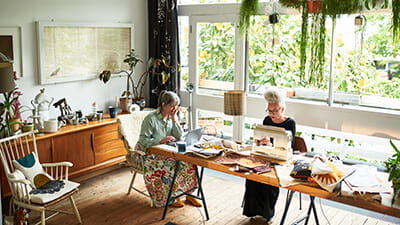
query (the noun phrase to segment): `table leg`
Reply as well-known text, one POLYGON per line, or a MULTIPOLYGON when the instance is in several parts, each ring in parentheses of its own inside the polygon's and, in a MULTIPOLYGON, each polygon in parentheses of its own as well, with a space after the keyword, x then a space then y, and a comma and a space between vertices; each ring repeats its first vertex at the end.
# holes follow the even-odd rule
MULTIPOLYGON (((201 167, 200 176, 199 178, 198 176, 198 181, 201 185, 203 176, 204 171, 204 167, 201 167)), ((198 195, 199 197, 200 191, 200 189, 198 189, 197 197, 198 195)), ((196 167, 197 169, 197 166, 196 167)))
POLYGON ((288 190, 288 194, 286 200, 284 212, 281 220, 280 224, 283 225, 288 211, 292 198, 293 197, 294 191, 288 190))
POLYGON ((201 177, 199 177, 198 169, 196 165, 195 167, 196 174, 198 181, 198 190, 200 194, 201 199, 204 207, 204 209, 206 216, 206 220, 209 220, 209 216, 207 208, 205 199, 202 187, 203 168, 204 169, 205 168, 201 167, 201 177))
POLYGON ((164 209, 162 217, 161 221, 162 220, 166 219, 165 218, 169 203, 171 200, 172 192, 174 183, 176 179, 177 173, 178 175, 180 165, 180 161, 176 160, 175 163, 175 169, 172 181, 171 182, 170 186, 166 203, 164 209))

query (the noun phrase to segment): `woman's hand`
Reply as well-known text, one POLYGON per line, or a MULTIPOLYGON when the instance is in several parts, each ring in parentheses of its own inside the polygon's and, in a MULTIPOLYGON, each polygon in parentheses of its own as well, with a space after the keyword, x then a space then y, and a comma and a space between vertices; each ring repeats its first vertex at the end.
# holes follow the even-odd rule
POLYGON ((163 137, 160 141, 160 144, 164 144, 174 141, 176 141, 176 138, 172 136, 168 136, 164 138, 163 137))
POLYGON ((170 114, 169 114, 172 121, 175 122, 178 120, 177 117, 177 113, 179 110, 179 106, 175 106, 170 112, 170 114))
POLYGON ((264 137, 261 139, 254 139, 255 144, 258 146, 263 145, 272 146, 272 144, 269 139, 268 137, 264 137))

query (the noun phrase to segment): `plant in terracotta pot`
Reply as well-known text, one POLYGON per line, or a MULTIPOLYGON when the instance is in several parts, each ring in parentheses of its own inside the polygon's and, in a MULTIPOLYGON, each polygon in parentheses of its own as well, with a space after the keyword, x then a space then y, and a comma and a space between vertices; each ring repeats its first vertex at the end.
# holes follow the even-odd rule
MULTIPOLYGON (((130 53, 126 56, 123 62, 128 64, 129 65, 129 69, 128 71, 124 70, 122 70, 117 74, 126 74, 127 78, 126 88, 123 92, 120 99, 121 108, 123 112, 128 112, 130 104, 132 100, 132 96, 134 98, 140 97, 136 93, 132 93, 131 90, 131 85, 134 91, 135 87, 139 86, 140 80, 139 80, 137 85, 135 85, 133 77, 134 73, 134 70, 138 62, 142 62, 143 64, 143 60, 136 54, 135 49, 132 49, 130 53)), ((105 70, 99 75, 99 79, 105 83, 106 83, 110 80, 111 76, 111 71, 109 70, 105 70)))
POLYGON ((390 139, 390 143, 393 148, 395 152, 392 156, 391 158, 387 159, 384 163, 386 168, 389 175, 388 180, 393 182, 392 183, 393 193, 392 204, 394 204, 400 193, 400 150, 396 147, 392 141, 390 139))

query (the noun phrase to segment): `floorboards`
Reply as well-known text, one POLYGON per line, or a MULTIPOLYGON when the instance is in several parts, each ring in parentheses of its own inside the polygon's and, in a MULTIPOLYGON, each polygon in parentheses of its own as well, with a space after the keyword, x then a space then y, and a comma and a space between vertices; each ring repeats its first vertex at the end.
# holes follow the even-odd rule
MULTIPOLYGON (((219 175, 213 172, 204 174, 203 186, 210 217, 210 221, 205 221, 204 208, 198 208, 188 205, 182 208, 169 208, 166 219, 161 221, 163 208, 151 208, 149 199, 133 191, 127 196, 127 188, 131 178, 131 174, 128 168, 123 167, 81 182, 80 190, 75 196, 75 200, 78 207, 84 224, 89 225, 140 225, 144 224, 164 225, 169 222, 180 225, 195 225, 199 224, 214 225, 251 225, 266 224, 265 220, 257 218, 253 219, 242 216, 242 210, 241 206, 244 188, 243 180, 237 179, 229 179, 229 176, 219 175)), ((379 220, 384 216, 378 217, 374 215, 353 213, 352 210, 343 210, 327 205, 323 201, 316 199, 317 214, 321 225, 349 224, 362 225, 400 224, 400 219, 393 219, 389 221, 379 220), (326 217, 322 214, 321 206, 326 217)), ((293 223, 299 216, 305 215, 308 207, 308 196, 302 195, 302 210, 299 210, 299 194, 295 193, 285 224, 293 223)), ((74 225, 79 224, 73 215, 59 215, 45 222, 49 225, 74 225)), ((274 218, 273 225, 279 224, 283 211, 286 195, 286 190, 281 189, 276 209, 276 218, 274 218)), ((143 177, 138 174, 135 186, 144 189, 143 177)), ((70 211, 69 201, 64 201, 60 207, 70 211)), ((30 221, 37 219, 39 215, 31 211, 30 221)), ((308 224, 312 225, 316 224, 313 215, 308 224)))

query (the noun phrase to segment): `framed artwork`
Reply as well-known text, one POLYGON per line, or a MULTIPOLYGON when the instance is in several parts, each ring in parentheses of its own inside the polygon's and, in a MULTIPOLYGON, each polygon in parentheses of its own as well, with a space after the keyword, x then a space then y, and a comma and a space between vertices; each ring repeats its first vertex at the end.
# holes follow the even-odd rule
POLYGON ((17 78, 19 78, 23 76, 22 64, 22 58, 21 35, 21 28, 19 27, 0 27, 0 62, 5 61, 11 61, 13 64, 13 69, 15 72, 17 78))
POLYGON ((47 84, 94 79, 105 69, 110 70, 115 73, 119 71, 129 69, 127 64, 122 61, 133 47, 133 33, 134 31, 133 24, 117 23, 105 24, 101 23, 70 23, 48 22, 37 22, 38 47, 39 51, 39 66, 40 80, 41 84, 47 84))

